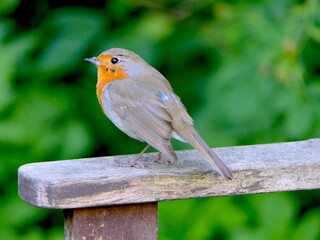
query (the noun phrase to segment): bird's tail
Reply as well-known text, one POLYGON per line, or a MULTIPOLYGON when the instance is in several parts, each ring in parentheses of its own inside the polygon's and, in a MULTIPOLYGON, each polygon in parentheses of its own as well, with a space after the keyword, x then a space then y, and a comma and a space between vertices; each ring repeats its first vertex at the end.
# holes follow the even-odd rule
POLYGON ((212 166, 216 169, 218 173, 226 179, 232 179, 232 174, 230 170, 228 168, 222 161, 215 153, 206 143, 200 136, 195 129, 192 129, 192 133, 187 136, 182 136, 183 138, 197 150, 201 153, 204 158, 210 162, 212 166))

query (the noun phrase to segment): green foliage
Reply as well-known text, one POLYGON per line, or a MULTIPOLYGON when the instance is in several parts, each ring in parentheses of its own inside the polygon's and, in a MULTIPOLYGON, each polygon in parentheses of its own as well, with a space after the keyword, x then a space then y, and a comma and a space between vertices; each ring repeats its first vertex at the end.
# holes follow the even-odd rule
MULTIPOLYGON (((137 52, 167 77, 195 120, 196 127, 211 146, 227 146, 309 139, 320 136, 320 79, 319 75, 320 9, 318 0, 299 1, 295 0, 271 1, 168 1, 138 1, 134 0, 97 2, 80 1, 75 6, 73 1, 66 1, 62 4, 55 1, 31 1, 3 0, 0 4, 0 104, 0 213, 0 239, 50 240, 63 239, 62 212, 39 209, 26 205, 17 195, 17 170, 20 165, 32 162, 134 153, 139 152, 144 146, 124 135, 105 118, 95 97, 96 68, 82 61, 86 57, 94 56, 111 47, 123 47, 137 52)), ((160 239, 320 239, 319 191, 307 192, 284 193, 177 201, 160 203, 160 239)), ((174 142, 176 149, 190 148, 184 144, 174 142)))

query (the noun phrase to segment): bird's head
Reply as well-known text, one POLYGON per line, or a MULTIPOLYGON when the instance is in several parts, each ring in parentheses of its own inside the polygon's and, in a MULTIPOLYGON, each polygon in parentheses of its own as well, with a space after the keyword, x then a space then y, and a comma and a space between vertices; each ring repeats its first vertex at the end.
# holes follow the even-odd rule
POLYGON ((113 48, 103 52, 97 57, 88 58, 84 59, 84 60, 96 65, 98 69, 98 78, 107 78, 108 82, 116 80, 121 80, 133 75, 138 74, 143 71, 144 68, 147 64, 140 56, 128 50, 119 48, 113 48))
POLYGON ((102 104, 103 95, 103 91, 104 87, 108 85, 108 83, 115 81, 121 80, 125 80, 131 77, 133 79, 135 75, 141 74, 147 69, 149 65, 138 55, 128 50, 119 48, 113 48, 103 52, 97 57, 88 58, 84 59, 84 60, 96 65, 98 69, 98 80, 96 86, 97 95, 99 100, 100 104, 102 104))

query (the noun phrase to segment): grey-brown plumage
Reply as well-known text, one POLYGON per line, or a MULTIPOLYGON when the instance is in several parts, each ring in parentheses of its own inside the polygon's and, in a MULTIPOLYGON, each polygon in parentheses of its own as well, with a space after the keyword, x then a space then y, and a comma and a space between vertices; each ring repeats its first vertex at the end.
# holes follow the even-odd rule
POLYGON ((115 48, 106 51, 101 54, 97 58, 85 59, 97 65, 98 69, 98 77, 97 90, 99 101, 105 113, 118 128, 131 137, 144 142, 148 144, 161 152, 163 157, 176 163, 178 159, 172 147, 170 140, 172 137, 190 144, 203 155, 224 178, 231 179, 232 175, 230 171, 220 159, 198 134, 194 127, 192 118, 190 117, 180 99, 173 91, 169 83, 163 75, 148 64, 136 54, 128 50, 115 48))

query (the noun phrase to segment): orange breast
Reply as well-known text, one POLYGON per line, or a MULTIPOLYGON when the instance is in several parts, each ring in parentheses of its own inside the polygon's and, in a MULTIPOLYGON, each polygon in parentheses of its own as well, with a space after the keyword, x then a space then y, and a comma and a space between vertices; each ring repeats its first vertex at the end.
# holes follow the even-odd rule
POLYGON ((103 55, 98 57, 98 59, 104 62, 106 62, 106 65, 99 65, 98 68, 98 79, 96 87, 96 91, 99 102, 102 108, 103 106, 102 102, 103 96, 103 88, 109 83, 113 81, 121 80, 125 79, 129 77, 129 74, 125 73, 125 71, 120 67, 116 65, 111 64, 107 64, 113 56, 107 55, 103 55))

